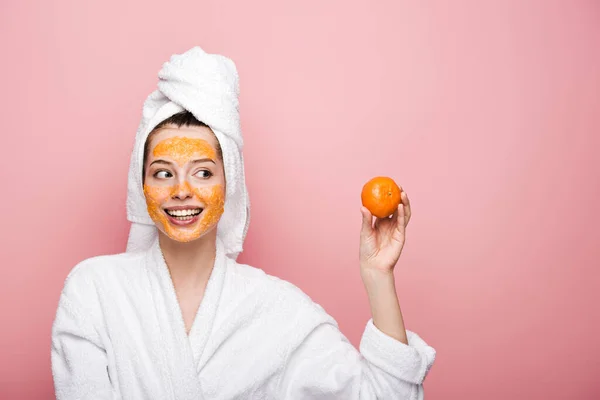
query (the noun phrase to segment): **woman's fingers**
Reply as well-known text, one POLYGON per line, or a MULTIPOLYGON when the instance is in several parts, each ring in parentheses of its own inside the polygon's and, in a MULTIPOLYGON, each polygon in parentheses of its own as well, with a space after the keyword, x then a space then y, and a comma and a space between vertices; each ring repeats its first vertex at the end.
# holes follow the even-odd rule
POLYGON ((365 234, 369 234, 371 233, 373 229, 372 224, 372 215, 368 209, 362 205, 361 210, 362 218, 362 222, 361 233, 365 234))
POLYGON ((401 202, 401 205, 400 203, 396 212, 397 213, 397 217, 396 226, 400 233, 404 233, 407 221, 406 220, 405 206, 401 202))
POLYGON ((402 191, 401 196, 402 204, 404 205, 405 221, 405 225, 407 225, 411 217, 411 210, 410 201, 405 191, 402 191))

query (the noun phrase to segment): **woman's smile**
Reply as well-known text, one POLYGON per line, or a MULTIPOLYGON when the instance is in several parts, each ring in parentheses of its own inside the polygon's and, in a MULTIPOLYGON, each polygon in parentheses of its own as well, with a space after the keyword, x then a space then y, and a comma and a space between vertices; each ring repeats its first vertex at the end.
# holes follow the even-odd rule
POLYGON ((169 222, 175 225, 182 226, 192 225, 194 223, 198 221, 203 210, 203 208, 186 208, 182 209, 176 208, 172 208, 168 209, 164 209, 166 215, 169 222))

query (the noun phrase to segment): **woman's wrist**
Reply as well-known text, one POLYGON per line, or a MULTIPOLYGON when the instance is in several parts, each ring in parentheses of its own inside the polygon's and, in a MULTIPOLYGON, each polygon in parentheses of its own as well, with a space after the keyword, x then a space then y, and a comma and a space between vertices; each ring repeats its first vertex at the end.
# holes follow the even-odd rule
POLYGON ((392 270, 381 270, 369 268, 365 268, 361 267, 360 271, 362 280, 368 292, 371 289, 375 289, 379 287, 385 287, 391 285, 395 286, 395 278, 392 270))

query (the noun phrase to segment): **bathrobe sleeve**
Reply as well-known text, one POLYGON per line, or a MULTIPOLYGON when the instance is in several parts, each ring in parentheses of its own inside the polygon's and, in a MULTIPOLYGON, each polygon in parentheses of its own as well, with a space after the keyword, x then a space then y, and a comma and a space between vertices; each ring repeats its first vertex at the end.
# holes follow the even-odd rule
POLYGON ((118 395, 113 391, 107 370, 108 365, 106 352, 103 346, 98 326, 94 322, 99 315, 93 301, 95 293, 85 278, 76 267, 65 281, 65 285, 61 294, 57 311, 52 330, 51 363, 56 396, 57 400, 86 399, 118 399, 118 395))
POLYGON ((312 324, 312 328, 289 354, 279 385, 281 399, 374 399, 423 400, 423 382, 435 359, 436 351, 415 333, 407 330, 408 345, 401 342, 385 334, 376 327, 371 319, 367 322, 360 344, 359 352, 339 330, 336 322, 318 306, 313 312, 322 314, 321 323, 312 324))

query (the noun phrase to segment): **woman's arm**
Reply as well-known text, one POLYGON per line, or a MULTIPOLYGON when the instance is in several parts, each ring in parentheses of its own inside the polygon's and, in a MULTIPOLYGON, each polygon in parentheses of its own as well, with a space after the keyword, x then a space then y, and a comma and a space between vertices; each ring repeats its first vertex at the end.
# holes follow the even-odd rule
POLYGON ((405 229, 410 217, 410 204, 404 191, 401 205, 391 218, 378 219, 372 225, 372 216, 366 208, 362 207, 363 225, 361 230, 360 269, 371 307, 372 317, 368 322, 360 343, 360 352, 355 349, 338 329, 337 323, 318 306, 304 308, 297 318, 313 322, 313 327, 288 357, 279 385, 279 399, 375 399, 422 400, 424 395, 422 384, 435 359, 436 351, 413 332, 406 331, 397 296, 393 272, 405 242, 405 229))
POLYGON ((387 335, 407 345, 408 341, 402 315, 397 295, 394 277, 392 273, 382 273, 363 277, 363 281, 369 300, 373 322, 376 327, 387 335))
POLYGON ((406 229, 412 214, 408 197, 403 189, 401 195, 401 202, 391 218, 376 218, 374 225, 371 213, 365 207, 361 207, 362 219, 359 254, 361 275, 369 300, 373 322, 378 329, 403 343, 408 344, 404 323, 397 296, 394 275, 394 269, 398 261, 405 243, 406 229))
POLYGON ((312 306, 301 307, 294 319, 299 319, 298 326, 302 325, 302 321, 316 321, 299 342, 295 344, 284 365, 274 398, 299 400, 303 399, 320 400, 330 399, 357 400, 393 399, 398 400, 423 400, 423 382, 435 359, 436 351, 431 347, 414 332, 406 331, 408 345, 382 332, 369 320, 365 328, 360 344, 359 352, 339 330, 336 321, 314 302, 312 306))
POLYGON ((61 296, 52 329, 51 364, 56 396, 57 400, 86 399, 115 399, 120 398, 113 390, 109 377, 107 355, 102 343, 97 327, 93 324, 94 311, 82 303, 82 292, 90 291, 81 285, 76 284, 71 275, 67 280, 61 296))

